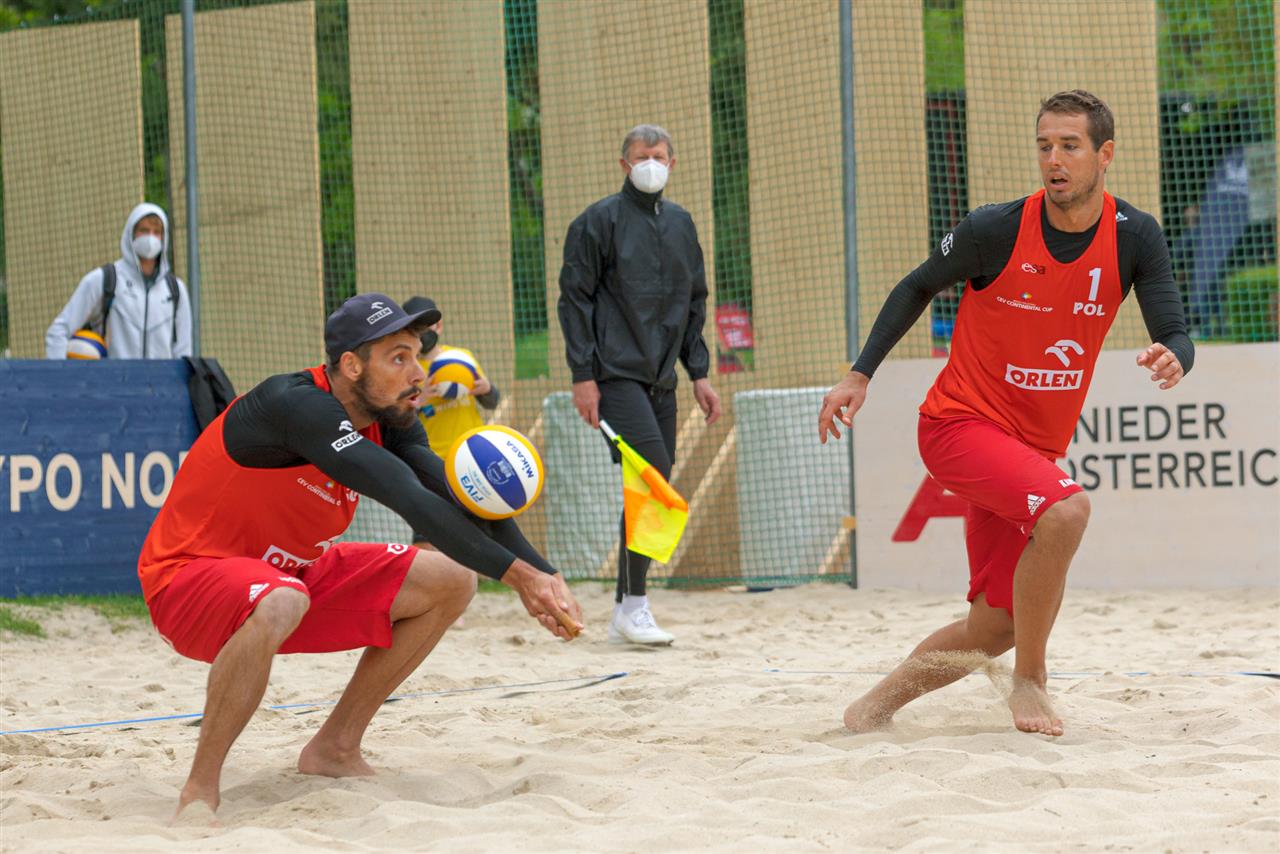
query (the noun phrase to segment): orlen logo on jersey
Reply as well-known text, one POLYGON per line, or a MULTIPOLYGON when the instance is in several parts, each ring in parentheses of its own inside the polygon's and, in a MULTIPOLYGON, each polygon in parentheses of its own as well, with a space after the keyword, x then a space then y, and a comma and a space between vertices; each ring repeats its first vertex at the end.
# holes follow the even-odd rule
MULTIPOLYGON (((1005 381, 1019 388, 1031 390, 1071 390, 1080 388, 1083 375, 1083 370, 1050 370, 1022 367, 1006 364, 1005 381)), ((1069 367, 1071 358, 1069 353, 1073 352, 1078 355, 1084 355, 1084 349, 1078 342, 1068 339, 1061 339, 1045 349, 1045 354, 1055 356, 1064 367, 1069 367)))
POLYGON ((331 447, 337 452, 340 452, 346 448, 358 442, 363 438, 362 434, 353 432, 344 435, 331 443, 331 447))
POLYGON ((306 566, 314 562, 314 559, 305 559, 292 554, 272 544, 267 550, 261 559, 273 567, 280 569, 294 569, 306 566))

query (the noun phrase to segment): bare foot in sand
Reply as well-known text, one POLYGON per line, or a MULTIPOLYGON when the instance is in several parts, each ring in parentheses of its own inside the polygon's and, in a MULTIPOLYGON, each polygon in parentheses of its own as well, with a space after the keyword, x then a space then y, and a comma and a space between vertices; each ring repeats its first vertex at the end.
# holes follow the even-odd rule
POLYGON ((215 827, 219 826, 215 816, 215 812, 220 802, 219 795, 216 791, 211 794, 197 790, 189 785, 184 787, 180 795, 178 808, 169 822, 170 826, 193 827, 215 827))
POLYGON ((1012 689, 1007 700, 1009 706, 1013 714, 1015 725, 1019 731, 1056 736, 1062 735, 1064 731, 1061 719, 1055 713, 1047 693, 1043 687, 1033 682, 1014 676, 1012 689))
POLYGON ((882 704, 872 699, 871 694, 867 694, 850 704, 846 709, 843 716, 843 721, 846 728, 855 733, 863 733, 887 728, 892 721, 893 712, 886 710, 882 704))
POLYGON ((364 759, 359 751, 339 751, 328 745, 318 743, 313 739, 301 752, 298 762, 299 773, 334 777, 373 776, 377 773, 364 759))

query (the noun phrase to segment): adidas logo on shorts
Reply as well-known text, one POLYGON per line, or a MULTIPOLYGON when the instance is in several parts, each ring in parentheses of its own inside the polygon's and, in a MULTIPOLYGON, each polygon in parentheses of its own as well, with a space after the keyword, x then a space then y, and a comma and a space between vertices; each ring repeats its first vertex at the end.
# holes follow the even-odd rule
POLYGON ((250 585, 249 592, 249 602, 252 603, 270 586, 268 583, 255 583, 250 585))
POLYGON ((1045 497, 1032 494, 1028 494, 1027 499, 1028 511, 1030 515, 1034 515, 1039 508, 1045 501, 1045 497))

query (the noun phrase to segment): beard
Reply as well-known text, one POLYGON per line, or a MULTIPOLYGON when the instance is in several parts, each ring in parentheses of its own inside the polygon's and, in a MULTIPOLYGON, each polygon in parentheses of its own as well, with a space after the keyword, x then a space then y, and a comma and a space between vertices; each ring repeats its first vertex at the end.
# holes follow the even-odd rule
POLYGON ((1085 187, 1071 194, 1064 200, 1060 202, 1053 200, 1051 194, 1046 194, 1046 199, 1060 209, 1066 211, 1083 204, 1093 196, 1100 182, 1101 172, 1095 172, 1090 183, 1085 187))
MULTIPOLYGON (((403 430, 412 427, 417 418, 417 412, 412 408, 404 408, 398 402, 389 406, 378 406, 373 400, 369 392, 367 384, 367 374, 359 377, 353 385, 353 391, 360 405, 371 418, 385 428, 403 430)), ((415 390, 411 389, 401 396, 406 398, 415 390)))

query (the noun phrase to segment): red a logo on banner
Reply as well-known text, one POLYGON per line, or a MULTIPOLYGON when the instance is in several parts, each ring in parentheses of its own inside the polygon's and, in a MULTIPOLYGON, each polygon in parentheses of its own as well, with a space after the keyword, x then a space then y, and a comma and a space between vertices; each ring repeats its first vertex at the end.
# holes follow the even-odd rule
POLYGON ((968 503, 958 496, 949 493, 930 476, 927 473, 890 540, 896 542, 913 541, 917 539, 930 518, 939 517, 965 517, 968 503))

